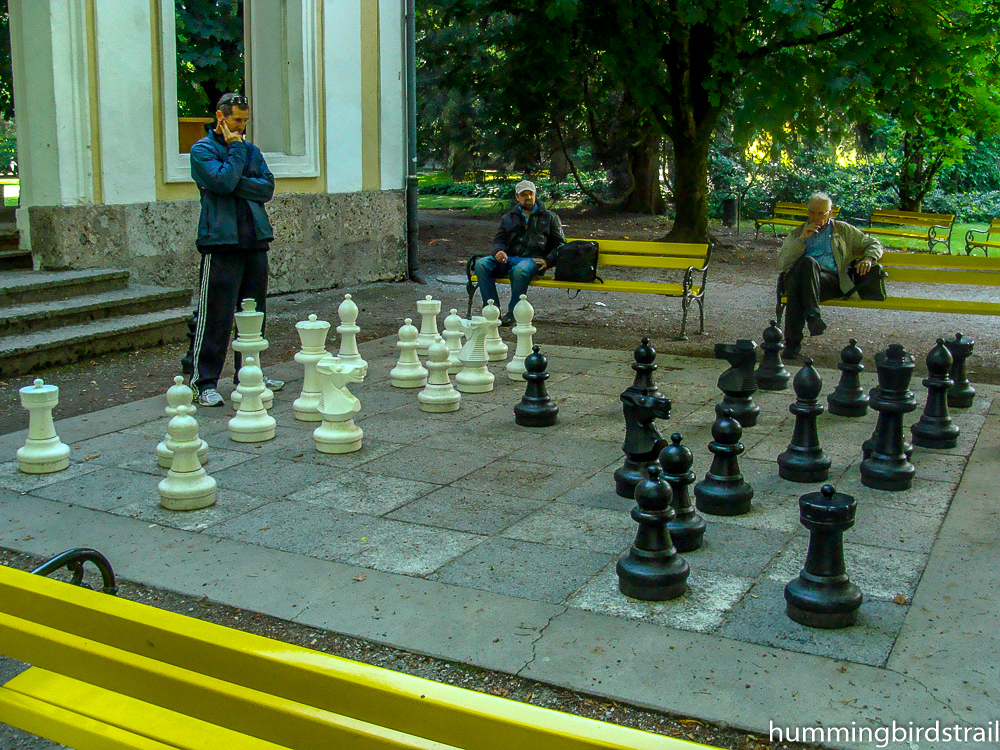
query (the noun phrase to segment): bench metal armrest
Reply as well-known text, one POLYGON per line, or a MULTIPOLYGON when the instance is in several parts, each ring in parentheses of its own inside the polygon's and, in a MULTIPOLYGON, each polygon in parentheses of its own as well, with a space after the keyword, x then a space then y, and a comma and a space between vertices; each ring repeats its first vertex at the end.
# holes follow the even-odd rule
POLYGON ((87 588, 91 588, 83 582, 83 567, 86 562, 92 562, 98 569, 102 578, 102 592, 113 595, 117 595, 117 589, 115 575, 109 560, 99 551, 89 548, 74 548, 66 551, 49 560, 30 572, 35 575, 48 576, 65 567, 73 573, 70 584, 87 588))

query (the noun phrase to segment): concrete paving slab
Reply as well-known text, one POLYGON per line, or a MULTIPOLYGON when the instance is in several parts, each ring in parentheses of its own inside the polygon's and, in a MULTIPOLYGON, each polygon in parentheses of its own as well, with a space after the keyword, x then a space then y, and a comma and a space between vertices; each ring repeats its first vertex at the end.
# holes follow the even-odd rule
POLYGON ((408 502, 387 515, 390 519, 431 526, 494 536, 527 515, 531 514, 543 506, 544 502, 510 496, 497 492, 474 490, 453 485, 437 489, 419 498, 408 502))
POLYGON ((307 502, 311 504, 347 512, 378 516, 386 514, 418 498, 439 489, 439 485, 392 477, 374 475, 357 470, 336 474, 288 495, 289 500, 307 502))
POLYGON ((336 470, 344 470, 360 467, 375 459, 391 455, 405 446, 403 444, 372 439, 366 435, 363 440, 361 449, 350 453, 340 454, 333 454, 321 453, 315 449, 315 443, 310 435, 308 440, 290 448, 281 456, 292 462, 311 464, 336 470))
POLYGON ((707 528, 702 547, 684 554, 692 568, 749 579, 757 578, 775 559, 786 551, 786 547, 793 534, 783 530, 746 528, 714 522, 716 517, 706 515, 707 528))
POLYGON ((228 468, 213 474, 219 486, 257 496, 275 498, 281 498, 307 486, 323 480, 329 475, 329 471, 323 467, 299 462, 294 462, 271 456, 266 456, 228 468))
POLYGON ((628 514, 600 508, 583 507, 560 503, 550 504, 503 532, 504 537, 568 548, 589 550, 619 555, 632 544, 635 533, 634 524, 628 514))
POLYGON ((46 474, 27 474, 19 471, 17 460, 0 463, 0 489, 8 489, 23 493, 32 491, 53 484, 78 478, 101 469, 100 465, 88 463, 72 463, 63 471, 46 474))
POLYGON ((107 511, 136 499, 159 501, 157 487, 162 478, 148 474, 110 467, 99 470, 66 477, 65 480, 43 486, 32 490, 33 495, 89 508, 107 511))
POLYGON ((946 511, 957 486, 946 482, 928 480, 918 477, 914 478, 910 490, 888 492, 865 487, 861 482, 860 463, 855 463, 844 472, 838 480, 837 489, 856 498, 860 502, 869 502, 885 507, 891 507, 903 510, 908 510, 928 515, 935 515, 946 511))
POLYGON ((181 513, 165 509, 160 505, 158 496, 140 501, 131 502, 109 509, 110 514, 141 520, 184 531, 200 532, 217 524, 236 518, 273 501, 272 499, 257 497, 225 489, 217 489, 216 503, 210 507, 181 513))
POLYGON ((517 497, 536 500, 550 500, 572 489, 587 479, 590 475, 584 471, 528 461, 508 456, 480 466, 460 478, 456 483, 459 487, 484 492, 500 492, 517 497))
MULTIPOLYGON (((532 446, 532 453, 538 460, 560 466, 588 471, 597 471, 618 461, 622 456, 620 443, 558 433, 546 437, 532 446)), ((523 455, 519 450, 513 456, 523 455)))
POLYGON ((597 508, 603 508, 628 514, 635 505, 634 499, 629 499, 618 496, 615 490, 614 470, 609 467, 604 469, 582 484, 554 498, 558 502, 578 506, 597 508))
POLYGON ((364 464, 366 472, 374 474, 428 482, 436 484, 447 484, 470 475, 478 475, 483 468, 493 461, 490 457, 478 456, 444 450, 428 450, 424 445, 409 445, 389 455, 364 464))

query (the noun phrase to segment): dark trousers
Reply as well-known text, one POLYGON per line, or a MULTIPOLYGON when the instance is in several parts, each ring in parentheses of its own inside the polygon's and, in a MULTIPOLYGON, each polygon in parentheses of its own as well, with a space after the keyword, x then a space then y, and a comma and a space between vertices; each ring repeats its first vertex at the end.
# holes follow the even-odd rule
POLYGON ((842 296, 838 274, 822 267, 814 258, 802 256, 786 273, 784 280, 784 290, 787 298, 785 330, 785 344, 800 344, 803 337, 803 329, 807 316, 817 310, 821 301, 832 299, 842 296))
MULTIPOLYGON (((241 301, 247 298, 254 298, 257 311, 266 313, 266 300, 268 281, 268 260, 266 251, 244 250, 202 254, 196 328, 192 348, 193 376, 192 385, 200 389, 216 387, 225 362, 231 336, 234 332, 235 314, 241 301)), ((241 365, 240 354, 235 352, 234 361, 237 374, 241 365)))

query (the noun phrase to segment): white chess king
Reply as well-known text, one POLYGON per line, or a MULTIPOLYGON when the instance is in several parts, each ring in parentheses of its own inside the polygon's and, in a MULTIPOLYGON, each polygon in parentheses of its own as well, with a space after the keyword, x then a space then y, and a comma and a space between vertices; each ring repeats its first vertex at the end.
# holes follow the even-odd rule
POLYGON ((308 422, 317 422, 322 420, 319 410, 321 395, 321 386, 320 379, 316 371, 316 367, 320 360, 329 355, 325 348, 327 336, 331 326, 329 322, 318 320, 318 315, 310 314, 307 321, 301 321, 296 324, 302 347, 294 356, 295 361, 304 366, 304 378, 300 395, 293 403, 293 407, 295 419, 308 422))

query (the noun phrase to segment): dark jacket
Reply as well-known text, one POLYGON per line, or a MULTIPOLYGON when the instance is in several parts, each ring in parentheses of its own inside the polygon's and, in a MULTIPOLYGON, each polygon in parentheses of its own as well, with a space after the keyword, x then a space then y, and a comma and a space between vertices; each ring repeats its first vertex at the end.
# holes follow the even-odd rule
POLYGON ((557 215, 546 209, 539 200, 527 221, 518 204, 502 218, 491 247, 491 256, 502 250, 509 256, 544 258, 548 267, 554 267, 556 263, 556 249, 566 243, 561 223, 557 215))
POLYGON ((239 244, 238 219, 241 198, 249 208, 257 241, 269 241, 273 239, 273 231, 264 207, 274 194, 274 179, 259 149, 251 143, 240 141, 227 145, 221 136, 209 131, 207 135, 193 145, 190 152, 192 176, 199 188, 201 199, 201 212, 198 231, 197 245, 227 245, 234 246, 239 244))

